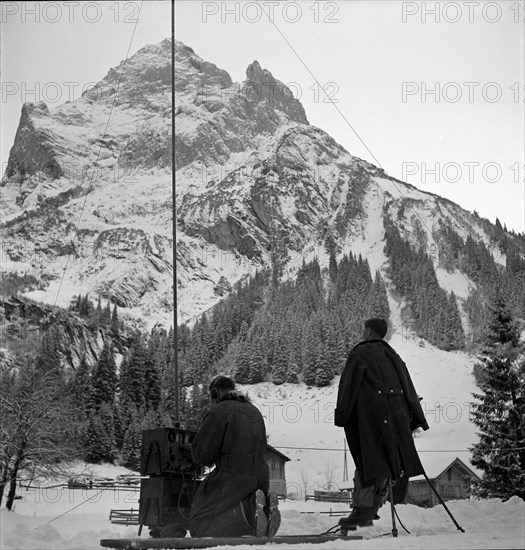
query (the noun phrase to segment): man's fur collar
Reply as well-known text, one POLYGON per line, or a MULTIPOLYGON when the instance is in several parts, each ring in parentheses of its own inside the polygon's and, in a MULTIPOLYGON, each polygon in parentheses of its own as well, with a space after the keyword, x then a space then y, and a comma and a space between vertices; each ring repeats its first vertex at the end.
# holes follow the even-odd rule
POLYGON ((225 401, 232 400, 243 402, 250 402, 249 398, 243 394, 242 394, 237 391, 233 390, 222 396, 222 397, 219 402, 225 401))

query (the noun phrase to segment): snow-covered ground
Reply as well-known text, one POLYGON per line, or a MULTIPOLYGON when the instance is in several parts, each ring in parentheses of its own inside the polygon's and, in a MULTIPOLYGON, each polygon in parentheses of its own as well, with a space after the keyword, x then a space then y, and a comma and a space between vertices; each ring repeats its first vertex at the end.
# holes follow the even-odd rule
MULTIPOLYGON (((411 534, 406 534, 398 523, 399 536, 395 539, 390 536, 349 542, 331 541, 318 546, 323 549, 351 548, 362 549, 386 548, 390 549, 411 548, 439 549, 448 548, 485 548, 512 549, 523 548, 525 541, 525 503, 516 496, 504 503, 498 500, 482 501, 449 501, 448 506, 465 533, 459 532, 441 506, 425 509, 410 505, 398 505, 396 509, 401 520, 411 534)), ((74 496, 69 503, 70 491, 66 490, 59 501, 41 504, 37 512, 32 504, 18 501, 16 512, 8 512, 4 509, 0 513, 0 548, 25 550, 68 549, 90 550, 100 548, 100 538, 137 538, 137 527, 128 527, 109 524, 109 508, 131 508, 133 503, 114 499, 110 490, 97 503, 84 503, 69 514, 56 518, 65 510, 81 503, 84 497, 74 496), (29 512, 32 507, 34 515, 29 512)), ((321 533, 337 523, 338 518, 319 513, 329 511, 330 505, 325 503, 285 501, 280 504, 282 516, 280 535, 321 533)), ((390 508, 384 507, 380 512, 381 519, 372 527, 358 530, 356 534, 370 537, 391 533, 390 508)), ((269 544, 269 548, 305 549, 313 547, 309 544, 283 545, 269 544)), ((251 548, 247 545, 234 547, 241 550, 251 548)), ((344 506, 331 504, 332 509, 344 506)), ((141 536, 148 537, 146 528, 141 536)))
MULTIPOLYGON (((350 454, 346 452, 347 466, 345 471, 344 432, 332 424, 339 379, 335 378, 330 386, 323 388, 308 388, 303 385, 263 383, 239 388, 248 394, 264 415, 270 444, 290 458, 285 467, 289 499, 281 503, 282 523, 279 534, 321 533, 337 523, 338 518, 319 513, 344 509, 344 505, 304 501, 304 494, 325 487, 329 480, 333 488, 351 486, 354 466, 350 454)), ((472 469, 470 448, 476 440, 475 428, 468 418, 475 388, 471 370, 476 358, 464 352, 443 352, 418 338, 402 320, 401 307, 389 293, 392 333, 388 340, 406 362, 417 391, 423 398, 422 403, 430 429, 416 435, 416 446, 428 475, 432 478, 439 474, 457 457, 472 469)), ((109 522, 110 509, 138 509, 138 492, 54 489, 21 493, 21 499, 15 501, 15 512, 0 511, 0 549, 98 549, 100 538, 136 537, 138 528, 115 525, 109 522)), ((351 542, 334 541, 323 544, 325 548, 525 548, 525 503, 516 497, 504 503, 499 500, 483 501, 449 501, 449 507, 466 533, 458 532, 442 507, 424 509, 409 505, 397 506, 399 517, 412 534, 408 535, 401 529, 397 540, 390 537, 351 542)), ((371 221, 365 228, 366 238, 349 243, 350 249, 367 257, 373 270, 380 269, 384 277, 385 259, 379 224, 371 221)), ((464 277, 440 271, 437 276, 448 291, 454 290, 460 300, 464 298, 464 277)), ((387 533, 391 529, 389 509, 384 509, 374 527, 358 531, 365 536, 387 533)), ((128 471, 111 465, 92 466, 94 475, 113 478, 128 471)), ((371 204, 380 201, 378 191, 372 190, 367 198, 371 204)), ((283 548, 311 548, 310 545, 287 545, 283 548)), ((387 287, 391 284, 385 276, 387 287)))
MULTIPOLYGON (((304 502, 304 488, 309 493, 325 485, 329 476, 337 487, 348 486, 349 482, 343 479, 344 468, 343 431, 332 424, 338 379, 330 386, 322 389, 286 384, 279 386, 267 383, 243 387, 264 414, 271 443, 292 460, 285 465, 289 496, 296 495, 296 500, 287 500, 281 503, 282 523, 280 534, 320 533, 336 524, 339 518, 319 513, 345 509, 343 504, 304 502)), ((113 525, 109 521, 109 510, 138 508, 138 492, 55 489, 21 492, 22 499, 16 501, 14 512, 0 511, 1 549, 98 549, 100 538, 137 537, 137 527, 113 525)), ((475 429, 469 421, 469 411, 474 385, 471 373, 474 358, 462 352, 442 352, 400 330, 393 334, 390 342, 407 363, 417 390, 421 396, 431 430, 416 435, 416 444, 429 477, 438 474, 457 456, 469 466, 469 447, 476 441, 475 429)), ((449 507, 466 533, 458 532, 442 507, 424 509, 409 505, 399 505, 397 509, 401 520, 412 534, 408 535, 401 528, 397 540, 390 537, 352 542, 333 541, 323 544, 324 548, 521 548, 525 545, 525 503, 517 497, 504 503, 499 500, 483 501, 449 501, 449 507)), ((389 509, 385 508, 373 528, 359 530, 364 536, 388 533, 391 527, 389 509)), ((92 466, 93 475, 113 478, 128 471, 111 465, 92 466)), ((354 463, 348 453, 348 472, 351 484, 354 463)), ((287 546, 286 548, 312 548, 307 545, 287 546)))

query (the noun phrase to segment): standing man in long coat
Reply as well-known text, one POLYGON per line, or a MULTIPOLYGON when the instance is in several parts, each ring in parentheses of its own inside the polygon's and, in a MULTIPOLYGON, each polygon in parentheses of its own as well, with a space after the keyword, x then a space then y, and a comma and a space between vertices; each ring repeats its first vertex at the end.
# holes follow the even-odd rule
POLYGON ((389 325, 385 319, 374 318, 365 321, 363 340, 352 349, 341 377, 335 414, 335 424, 344 428, 349 447, 356 466, 356 472, 354 480, 353 509, 350 515, 339 523, 349 529, 371 525, 373 519, 377 519, 377 512, 384 500, 389 479, 394 483, 424 473, 411 433, 420 427, 425 431, 429 428, 405 363, 390 345, 384 341, 389 325))
POLYGON ((269 492, 269 472, 266 458, 267 440, 264 420, 259 410, 242 394, 235 390, 235 383, 231 378, 219 375, 209 385, 211 399, 216 404, 206 415, 201 426, 192 443, 192 451, 195 462, 204 466, 216 467, 200 485, 192 502, 189 528, 192 537, 234 537, 248 535, 273 536, 280 525, 280 514, 277 507, 277 497, 269 492))

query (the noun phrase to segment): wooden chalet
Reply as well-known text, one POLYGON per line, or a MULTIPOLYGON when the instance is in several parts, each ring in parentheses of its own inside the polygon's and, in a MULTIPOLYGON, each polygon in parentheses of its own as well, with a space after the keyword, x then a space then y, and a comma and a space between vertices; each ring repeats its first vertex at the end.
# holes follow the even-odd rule
MULTIPOLYGON (((430 480, 444 500, 448 500, 469 499, 471 486, 474 480, 480 480, 479 476, 474 472, 460 459, 456 458, 438 473, 430 472, 427 474, 430 480)), ((409 485, 406 499, 406 503, 415 504, 424 507, 432 507, 440 503, 438 499, 430 487, 424 476, 417 476, 409 480, 409 485)))
POLYGON ((267 445, 267 461, 269 469, 270 485, 270 491, 283 498, 286 498, 287 494, 285 471, 285 463, 290 460, 289 458, 270 445, 267 445))

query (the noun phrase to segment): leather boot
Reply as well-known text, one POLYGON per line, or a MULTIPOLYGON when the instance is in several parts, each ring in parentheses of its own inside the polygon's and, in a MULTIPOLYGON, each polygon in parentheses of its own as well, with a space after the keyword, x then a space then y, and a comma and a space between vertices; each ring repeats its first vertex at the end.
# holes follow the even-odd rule
POLYGON ((372 526, 373 524, 374 515, 376 515, 377 510, 375 507, 365 508, 361 507, 357 507, 352 510, 350 515, 346 518, 342 518, 339 522, 339 524, 346 529, 354 530, 358 527, 363 527, 372 526))
POLYGON ((266 504, 264 508, 266 514, 268 519, 268 525, 267 529, 266 536, 270 538, 274 537, 278 530, 280 526, 281 522, 281 515, 278 506, 278 498, 276 494, 271 493, 266 497, 266 504))

